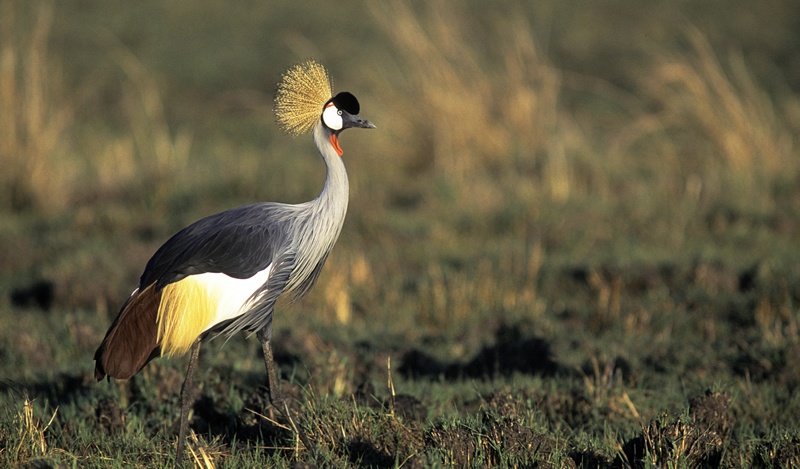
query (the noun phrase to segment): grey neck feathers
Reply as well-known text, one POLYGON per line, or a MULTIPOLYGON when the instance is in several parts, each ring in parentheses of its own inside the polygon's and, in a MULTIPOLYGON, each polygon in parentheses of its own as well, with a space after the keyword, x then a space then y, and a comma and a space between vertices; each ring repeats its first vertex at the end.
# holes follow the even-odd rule
POLYGON ((338 220, 340 229, 346 212, 349 198, 349 183, 343 160, 335 151, 330 141, 331 132, 319 123, 314 127, 313 136, 316 145, 326 165, 327 174, 325 183, 321 193, 311 204, 317 206, 321 216, 325 216, 338 220))
POLYGON ((341 157, 335 151, 330 141, 331 132, 318 121, 313 130, 313 139, 326 166, 327 175, 322 191, 316 199, 297 206, 300 212, 291 237, 293 247, 296 252, 296 265, 285 288, 287 292, 293 291, 300 296, 310 288, 321 266, 338 238, 345 219, 349 197, 349 183, 344 164, 341 157))

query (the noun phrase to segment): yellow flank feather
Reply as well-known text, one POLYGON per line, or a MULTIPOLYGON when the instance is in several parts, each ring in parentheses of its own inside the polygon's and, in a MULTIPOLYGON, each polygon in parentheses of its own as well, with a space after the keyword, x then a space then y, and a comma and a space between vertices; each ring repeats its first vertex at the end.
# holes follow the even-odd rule
POLYGON ((163 289, 158 311, 157 321, 158 325, 158 340, 161 346, 161 355, 169 357, 186 353, 201 333, 215 318, 219 299, 202 284, 190 275, 180 281, 168 285, 163 289))
POLYGON ((320 118, 325 104, 333 95, 332 82, 325 68, 314 60, 310 60, 294 66, 285 72, 279 84, 275 100, 275 110, 277 121, 284 131, 296 136, 308 132, 320 118))

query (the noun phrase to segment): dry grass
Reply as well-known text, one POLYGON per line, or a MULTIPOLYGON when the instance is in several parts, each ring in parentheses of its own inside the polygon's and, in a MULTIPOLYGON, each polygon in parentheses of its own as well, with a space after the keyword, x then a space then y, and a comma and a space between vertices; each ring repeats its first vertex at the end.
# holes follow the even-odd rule
MULTIPOLYGON (((23 405, 21 410, 17 413, 15 421, 16 433, 13 438, 14 443, 12 460, 21 461, 26 461, 47 455, 49 450, 45 434, 53 423, 58 413, 58 408, 56 408, 46 424, 36 415, 33 403, 26 395, 23 400, 23 405)), ((13 439, 9 435, 9 440, 13 439)))
POLYGON ((590 359, 591 365, 591 373, 581 372, 587 396, 595 408, 602 409, 603 413, 618 415, 625 415, 637 420, 641 418, 628 393, 623 391, 624 386, 622 372, 618 367, 615 359, 607 359, 602 361, 594 354, 590 359))
POLYGON ((191 134, 180 130, 173 138, 167 124, 159 87, 153 75, 134 55, 118 44, 110 53, 126 77, 121 98, 129 131, 121 137, 95 131, 88 146, 79 144, 77 114, 85 106, 97 98, 98 90, 103 88, 103 78, 96 72, 82 78, 80 88, 73 90, 65 89, 61 67, 49 52, 49 44, 54 12, 54 6, 47 2, 38 2, 31 13, 24 6, 18 14, 16 2, 3 2, 0 32, 0 161, 5 169, 0 177, 0 204, 6 208, 60 211, 79 198, 95 193, 106 193, 113 188, 127 185, 139 180, 146 180, 153 186, 156 196, 163 195, 163 179, 185 167, 191 147, 191 134), (92 175, 92 185, 86 186, 86 174, 92 175))
POLYGON ((18 17, 15 2, 3 2, 0 30, 0 161, 5 169, 2 174, 2 205, 19 209, 32 207, 41 209, 59 201, 60 197, 76 176, 76 168, 62 158, 66 157, 59 146, 63 142, 64 134, 72 123, 75 112, 80 100, 79 96, 67 97, 61 86, 59 69, 48 56, 48 41, 53 18, 53 7, 46 3, 39 4, 32 27, 27 31, 24 14, 18 17))
POLYGON ((383 75, 378 78, 384 85, 391 83, 395 88, 380 90, 386 95, 383 101, 392 103, 394 116, 409 116, 408 120, 389 130, 387 137, 395 141, 414 142, 405 149, 412 153, 404 156, 408 165, 418 171, 433 170, 459 188, 459 196, 478 203, 481 210, 491 211, 505 201, 505 190, 517 191, 519 196, 530 196, 534 186, 541 186, 550 197, 564 200, 575 189, 570 159, 576 148, 587 145, 561 105, 562 75, 541 50, 522 11, 479 20, 469 14, 463 6, 438 3, 420 4, 418 12, 406 4, 376 4, 370 6, 374 17, 388 33, 402 62, 402 69, 420 71, 401 78, 383 75), (489 44, 480 39, 487 36, 495 39, 489 44))
MULTIPOLYGON (((629 76, 637 89, 625 92, 601 81, 564 72, 548 59, 523 11, 505 12, 502 18, 473 18, 457 5, 435 3, 422 5, 372 5, 372 13, 394 43, 401 69, 420 72, 400 77, 379 74, 379 80, 395 87, 381 90, 386 102, 398 107, 392 114, 411 117, 388 131, 389 139, 413 143, 405 147, 407 164, 419 171, 433 169, 457 187, 459 199, 478 202, 476 209, 492 213, 512 196, 530 200, 543 196, 556 201, 582 195, 614 196, 614 182, 641 168, 659 174, 656 189, 696 198, 711 186, 724 193, 719 174, 730 175, 757 189, 774 177, 798 174, 796 99, 774 102, 751 72, 741 53, 733 49, 723 61, 700 30, 687 27, 688 50, 665 51, 663 46, 642 45, 648 62, 629 76), (566 93, 579 93, 622 106, 628 120, 610 128, 610 133, 597 140, 584 130, 585 124, 564 102, 566 93), (491 44, 477 38, 492 37, 491 44)), ((587 100, 579 114, 600 116, 606 111, 587 100)))
POLYGON ((126 183, 144 176, 156 198, 162 200, 169 195, 169 187, 173 184, 169 179, 185 168, 188 163, 191 150, 192 136, 191 132, 185 129, 178 130, 173 137, 168 125, 159 83, 154 75, 132 52, 118 43, 113 49, 112 57, 122 70, 127 80, 123 90, 122 101, 131 134, 120 137, 115 143, 110 157, 102 157, 98 159, 107 165, 103 167, 104 185, 113 186, 126 183), (127 163, 129 170, 121 174, 118 170, 120 163, 127 163))
POLYGON ((219 441, 215 440, 208 444, 201 442, 194 431, 191 431, 190 440, 189 444, 187 445, 194 467, 206 469, 215 469, 216 465, 214 461, 225 455, 225 452, 219 449, 220 445, 219 441))
MULTIPOLYGON (((370 4, 370 11, 396 51, 389 66, 376 72, 374 87, 393 123, 377 135, 378 147, 387 149, 395 161, 404 161, 409 175, 433 175, 447 204, 454 199, 480 216, 496 213, 513 202, 563 201, 581 196, 626 197, 617 181, 636 184, 628 175, 641 170, 658 173, 656 184, 647 188, 696 200, 702 196, 721 197, 726 189, 724 175, 731 174, 750 186, 760 187, 774 175, 785 177, 796 174, 797 99, 774 102, 755 78, 741 54, 733 51, 722 61, 699 30, 687 31, 688 51, 645 50, 650 62, 630 76, 637 88, 626 94, 598 80, 572 75, 556 66, 540 43, 524 9, 475 19, 467 6, 435 4, 370 4), (564 96, 577 93, 616 103, 625 95, 626 118, 600 139, 587 129, 593 115, 607 111, 588 103, 578 110, 564 96)), ((59 67, 47 50, 54 9, 47 3, 40 4, 28 31, 11 1, 4 4, 3 31, 0 40, 0 159, 10 170, 3 173, 4 205, 10 207, 62 208, 88 192, 102 195, 144 180, 158 201, 168 197, 176 175, 188 166, 193 139, 191 129, 172 130, 166 116, 159 78, 113 36, 106 37, 108 58, 121 71, 122 87, 118 99, 124 118, 124 132, 96 131, 90 144, 76 143, 76 114, 111 77, 89 76, 79 90, 65 90, 59 67), (92 185, 86 185, 85 174, 92 175, 92 185)), ((338 298, 339 319, 347 322, 346 298, 338 298)))
POLYGON ((656 112, 639 114, 617 140, 614 151, 641 153, 642 147, 632 148, 640 138, 653 143, 648 137, 658 135, 666 137, 650 148, 666 163, 664 179, 684 179, 688 192, 698 192, 720 184, 719 178, 729 175, 742 181, 753 189, 764 188, 765 184, 777 177, 790 177, 798 172, 796 123, 791 117, 799 102, 791 96, 775 103, 754 77, 741 53, 735 50, 729 51, 726 59, 721 59, 701 31, 691 27, 686 31, 687 49, 666 53, 660 50, 651 52, 651 65, 637 77, 642 98, 656 112), (679 178, 668 177, 670 173, 678 173, 679 178))

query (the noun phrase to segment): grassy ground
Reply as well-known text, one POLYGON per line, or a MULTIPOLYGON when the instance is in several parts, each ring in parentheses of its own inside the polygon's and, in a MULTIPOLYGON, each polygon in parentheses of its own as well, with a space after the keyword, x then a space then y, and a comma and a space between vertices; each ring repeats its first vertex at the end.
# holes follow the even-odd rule
MULTIPOLYGON (((313 294, 276 312, 274 340, 284 386, 302 426, 324 454, 316 465, 344 467, 787 467, 800 465, 800 366, 800 225, 800 109, 799 10, 789 2, 674 2, 639 6, 624 2, 500 2, 487 11, 484 3, 338 4, 329 6, 157 1, 57 3, 4 0, 0 2, 0 163, 0 466, 155 467, 173 464, 180 390, 186 359, 156 360, 129 382, 94 383, 92 354, 153 251, 176 230, 199 217, 259 199, 299 202, 317 195, 325 174, 308 138, 287 138, 272 124, 271 99, 282 70, 310 56, 330 67, 337 89, 354 91, 378 131, 345 133, 342 143, 351 180, 351 205, 344 231, 313 294)), ((189 458, 200 467, 294 466, 315 463, 266 400, 264 367, 256 339, 240 337, 203 346, 189 458)))

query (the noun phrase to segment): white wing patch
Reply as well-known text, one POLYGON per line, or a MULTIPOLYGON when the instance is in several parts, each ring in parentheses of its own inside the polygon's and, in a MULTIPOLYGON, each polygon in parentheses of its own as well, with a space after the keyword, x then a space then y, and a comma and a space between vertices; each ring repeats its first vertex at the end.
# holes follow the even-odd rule
POLYGON ((265 284, 272 270, 272 263, 263 270, 246 279, 233 278, 223 273, 206 273, 195 275, 196 280, 202 284, 212 296, 219 298, 215 319, 202 331, 208 330, 216 325, 244 314, 251 306, 252 295, 265 284))

